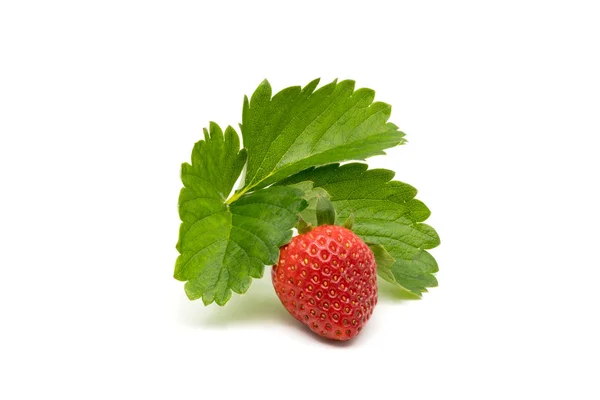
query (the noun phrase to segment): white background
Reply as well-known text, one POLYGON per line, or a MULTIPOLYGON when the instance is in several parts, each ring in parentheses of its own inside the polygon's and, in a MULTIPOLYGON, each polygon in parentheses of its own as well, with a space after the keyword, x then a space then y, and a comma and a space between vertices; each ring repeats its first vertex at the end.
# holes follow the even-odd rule
POLYGON ((598 147, 600 99, 599 16, 593 1, 407 2, 402 1, 318 2, 143 1, 53 2, 2 1, 0 13, 0 399, 56 398, 67 399, 351 398, 470 399, 600 398, 599 300, 600 266, 597 249, 599 236, 598 147), (398 179, 414 185, 433 213, 428 222, 438 230, 443 244, 432 252, 440 264, 439 285, 418 301, 398 298, 382 287, 379 306, 363 333, 352 343, 340 346, 318 340, 285 312, 267 279, 256 281, 245 296, 235 296, 225 308, 186 300, 182 284, 172 278, 179 221, 177 211, 180 166, 211 119, 223 125, 240 123, 243 94, 249 94, 267 77, 275 89, 308 83, 314 77, 350 79, 377 91, 377 99, 393 104, 392 120, 405 132, 410 143, 370 161, 371 166, 396 170, 398 179))

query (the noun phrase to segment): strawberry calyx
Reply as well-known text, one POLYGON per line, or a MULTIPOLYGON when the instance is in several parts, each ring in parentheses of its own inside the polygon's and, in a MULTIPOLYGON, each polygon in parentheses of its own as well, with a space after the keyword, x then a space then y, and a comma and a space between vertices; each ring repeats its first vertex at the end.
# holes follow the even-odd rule
POLYGON ((323 196, 318 196, 317 200, 316 209, 317 226, 328 225, 335 225, 336 217, 336 212, 335 208, 332 203, 329 199, 323 196))

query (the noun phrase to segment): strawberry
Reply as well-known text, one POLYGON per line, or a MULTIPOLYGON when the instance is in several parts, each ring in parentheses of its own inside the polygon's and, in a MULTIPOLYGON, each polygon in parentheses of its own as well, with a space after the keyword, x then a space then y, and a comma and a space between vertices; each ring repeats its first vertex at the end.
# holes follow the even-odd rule
POLYGON ((375 258, 370 248, 353 232, 343 227, 332 225, 321 225, 309 232, 294 237, 289 244, 281 248, 279 263, 272 268, 272 280, 277 294, 284 306, 296 319, 305 324, 314 332, 327 338, 344 341, 355 337, 362 329, 370 317, 377 302, 377 283, 375 258))

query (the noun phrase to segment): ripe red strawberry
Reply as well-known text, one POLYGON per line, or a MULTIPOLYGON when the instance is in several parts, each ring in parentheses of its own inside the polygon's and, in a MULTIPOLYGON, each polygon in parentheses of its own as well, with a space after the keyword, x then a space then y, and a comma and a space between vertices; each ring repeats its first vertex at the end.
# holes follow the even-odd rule
POLYGON ((312 331, 329 339, 342 340, 349 340, 359 333, 370 317, 377 302, 377 284, 375 259, 371 250, 360 238, 351 231, 343 227, 331 225, 321 225, 307 233, 294 237, 291 242, 281 249, 279 263, 272 268, 272 278, 276 293, 287 310, 297 319, 308 326, 312 331))

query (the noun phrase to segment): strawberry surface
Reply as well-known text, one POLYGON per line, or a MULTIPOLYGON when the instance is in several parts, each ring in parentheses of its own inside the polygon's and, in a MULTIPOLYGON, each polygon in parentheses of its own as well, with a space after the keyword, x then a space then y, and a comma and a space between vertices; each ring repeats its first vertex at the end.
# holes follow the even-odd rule
POLYGON ((305 324, 314 332, 329 339, 340 340, 349 340, 358 334, 369 319, 377 302, 377 288, 376 265, 373 253, 363 241, 351 231, 343 227, 331 225, 321 225, 307 233, 295 236, 287 246, 282 247, 278 264, 272 267, 272 278, 275 290, 283 305, 296 319, 305 324))

